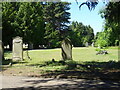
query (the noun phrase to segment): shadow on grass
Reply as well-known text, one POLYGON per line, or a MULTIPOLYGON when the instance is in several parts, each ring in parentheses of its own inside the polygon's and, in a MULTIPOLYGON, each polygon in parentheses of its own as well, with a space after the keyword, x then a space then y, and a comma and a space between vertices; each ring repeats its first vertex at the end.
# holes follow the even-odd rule
MULTIPOLYGON (((91 79, 109 80, 111 80, 120 81, 120 77, 119 79, 120 73, 120 62, 108 61, 110 62, 90 62, 78 63, 74 61, 49 61, 50 62, 46 62, 45 66, 54 66, 63 65, 67 66, 65 68, 61 70, 57 70, 57 69, 53 71, 54 70, 46 70, 46 72, 42 75, 40 76, 47 78, 52 78, 50 77, 55 78, 76 78, 91 79)), ((42 67, 44 67, 43 65, 42 67)))
POLYGON ((29 63, 25 61, 12 61, 12 59, 4 59, 6 60, 2 60, 2 66, 1 64, 2 71, 4 71, 11 67, 12 67, 12 65, 18 64, 18 66, 24 64, 29 63))
MULTIPOLYGON (((37 66, 39 68, 44 67, 42 68, 44 72, 45 73, 41 73, 40 77, 51 78, 51 77, 54 78, 75 78, 82 79, 80 78, 87 79, 94 79, 107 80, 111 80, 120 81, 120 62, 111 61, 107 62, 76 62, 72 60, 60 61, 50 60, 52 61, 48 61, 42 64, 36 64, 26 65, 29 66, 37 66), (43 69, 46 67, 50 67, 53 68, 49 70, 45 69, 47 70, 43 69), (64 68, 60 67, 60 69, 56 68, 58 66, 64 66, 64 68)), ((21 64, 19 63, 23 64, 28 62, 13 62, 13 64, 19 64, 17 63, 21 64)), ((4 64, 7 64, 11 61, 9 60, 4 64)))
POLYGON ((13 64, 11 65, 16 64, 22 64, 27 63, 29 62, 23 61, 18 61, 20 60, 16 61, 12 61, 12 59, 6 59, 2 61, 2 65, 8 65, 13 64))
POLYGON ((31 64, 26 66, 35 66, 39 67, 52 66, 56 66, 65 65, 66 64, 65 61, 57 61, 53 60, 51 61, 47 61, 42 64, 31 64))
POLYGON ((111 69, 109 70, 114 69, 120 69, 120 62, 111 61, 107 62, 97 62, 94 61, 90 62, 85 62, 82 64, 88 67, 88 69, 95 70, 95 69, 98 70, 102 70, 109 69, 107 70, 111 69))
POLYGON ((31 64, 28 66, 36 66, 43 67, 47 66, 45 67, 50 66, 66 66, 65 70, 77 70, 75 69, 83 70, 87 70, 91 71, 98 70, 105 70, 108 69, 106 70, 116 69, 120 69, 120 62, 111 61, 107 62, 94 62, 96 61, 88 62, 84 62, 80 63, 82 62, 77 62, 73 60, 68 60, 64 61, 62 60, 58 61, 53 60, 45 62, 42 64, 31 64))
POLYGON ((12 61, 12 59, 4 59, 6 60, 2 60, 2 65, 9 65, 12 61))

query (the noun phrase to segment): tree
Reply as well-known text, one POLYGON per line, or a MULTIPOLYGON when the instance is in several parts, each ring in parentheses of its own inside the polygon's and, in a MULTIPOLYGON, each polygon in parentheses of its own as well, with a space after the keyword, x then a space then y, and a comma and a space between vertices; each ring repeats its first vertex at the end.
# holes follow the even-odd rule
POLYGON ((117 42, 115 41, 120 41, 120 29, 119 31, 120 25, 120 13, 118 8, 120 8, 120 1, 118 2, 110 2, 107 4, 105 9, 100 12, 102 17, 105 18, 105 23, 106 21, 105 26, 105 31, 107 28, 107 30, 111 29, 111 30, 110 34, 112 39, 111 40, 113 44, 111 45, 115 45, 117 42), (115 38, 112 38, 113 37, 115 38))
POLYGON ((75 22, 73 21, 69 28, 71 31, 68 33, 70 33, 69 36, 74 46, 84 46, 87 41, 90 45, 91 44, 93 39, 94 39, 94 35, 93 30, 90 25, 86 26, 81 23, 76 22, 78 21, 75 22))
POLYGON ((71 25, 70 24, 69 28, 71 31, 69 33, 70 40, 71 40, 73 45, 76 46, 83 46, 82 42, 81 38, 82 39, 81 35, 82 31, 81 29, 83 28, 83 24, 81 23, 76 22, 78 21, 74 22, 74 20, 71 25))
POLYGON ((22 30, 23 35, 24 39, 24 42, 29 43, 33 43, 34 47, 34 48, 38 48, 39 46, 39 44, 43 44, 44 42, 43 43, 44 39, 44 31, 45 31, 44 27, 44 23, 42 9, 42 4, 37 2, 31 2, 33 3, 28 2, 26 3, 21 3, 19 10, 17 14, 16 22, 18 26, 19 27, 15 29, 20 30, 22 30))
POLYGON ((15 18, 19 5, 17 3, 5 2, 3 3, 2 4, 2 33, 4 45, 10 45, 10 49, 12 46, 12 39, 15 35, 16 33, 14 29, 13 23, 14 23, 15 18))
POLYGON ((109 34, 106 33, 108 32, 99 32, 96 42, 96 45, 101 48, 106 47, 109 45, 109 34))
POLYGON ((44 34, 45 29, 44 28, 44 23, 42 9, 42 4, 38 2, 25 2, 27 3, 19 2, 5 2, 7 3, 3 3, 3 26, 2 24, 3 28, 3 41, 5 44, 6 45, 13 45, 11 44, 12 42, 12 38, 18 36, 19 36, 23 37, 24 43, 33 43, 35 47, 38 47, 39 44, 43 44, 44 34))
MULTIPOLYGON (((105 0, 106 3, 107 1, 106 7, 102 12, 101 10, 101 15, 104 19, 105 18, 107 24, 105 25, 109 25, 110 28, 112 28, 112 32, 110 32, 112 37, 114 35, 115 38, 116 36, 116 39, 114 39, 115 44, 119 42, 120 40, 120 29, 119 31, 120 25, 120 13, 118 8, 120 8, 120 1, 114 1, 112 0, 108 1, 110 0, 105 0)), ((97 5, 99 0, 86 0, 88 1, 81 3, 83 4, 80 4, 79 8, 81 8, 81 6, 85 4, 86 5, 88 6, 89 10, 93 10, 96 6, 97 5)), ((77 3, 77 0, 76 1, 77 3)))
POLYGON ((45 44, 51 47, 56 47, 60 46, 60 40, 61 38, 67 30, 68 28, 69 19, 70 13, 66 11, 70 9, 69 4, 70 6, 70 4, 66 2, 46 2, 45 4, 38 2, 7 2, 3 3, 3 41, 5 44, 6 45, 12 45, 12 38, 18 36, 19 36, 23 37, 24 43, 33 43, 35 48, 39 48, 37 47, 42 44, 42 45, 45 44))
POLYGON ((50 47, 56 47, 60 46, 60 41, 59 43, 61 36, 62 35, 64 35, 62 34, 68 30, 67 22, 68 23, 69 23, 70 15, 70 13, 66 11, 70 9, 69 4, 70 6, 70 3, 64 2, 48 2, 44 4, 44 18, 46 26, 45 28, 46 32, 45 30, 45 36, 46 44, 50 47))

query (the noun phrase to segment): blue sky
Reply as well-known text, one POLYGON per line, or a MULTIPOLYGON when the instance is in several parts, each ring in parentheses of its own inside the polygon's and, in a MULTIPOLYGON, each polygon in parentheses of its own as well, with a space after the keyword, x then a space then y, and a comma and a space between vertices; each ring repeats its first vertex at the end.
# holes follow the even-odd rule
POLYGON ((76 21, 81 22, 85 25, 90 25, 94 30, 95 35, 97 31, 98 32, 102 31, 102 28, 104 24, 102 23, 104 23, 104 19, 101 18, 100 14, 98 14, 100 9, 101 9, 106 5, 102 3, 104 2, 99 2, 96 8, 94 9, 96 10, 89 11, 88 7, 85 5, 84 4, 81 8, 81 10, 79 10, 79 5, 83 2, 79 2, 78 6, 75 1, 75 0, 73 1, 75 2, 71 1, 71 6, 70 4, 71 9, 68 11, 71 13, 71 17, 70 21, 76 21))

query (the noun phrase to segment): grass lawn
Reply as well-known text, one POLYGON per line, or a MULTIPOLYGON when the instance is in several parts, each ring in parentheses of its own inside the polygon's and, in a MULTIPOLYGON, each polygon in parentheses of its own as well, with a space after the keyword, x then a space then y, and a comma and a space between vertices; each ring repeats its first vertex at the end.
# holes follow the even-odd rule
MULTIPOLYGON (((112 60, 113 60, 117 61, 118 59, 118 50, 117 46, 115 49, 115 47, 109 48, 107 50, 109 54, 103 55, 96 55, 96 51, 95 48, 91 47, 75 47, 77 48, 73 48, 72 55, 73 53, 73 60, 79 62, 93 61, 102 62, 106 62, 112 60)), ((45 61, 49 61, 53 59, 53 58, 58 61, 61 60, 61 49, 41 49, 37 50, 29 50, 29 55, 32 60, 28 60, 27 55, 25 50, 23 55, 24 57, 24 61, 29 62, 25 64, 41 64, 45 62, 45 61)), ((6 59, 12 58, 12 53, 10 52, 6 52, 5 54, 5 58, 8 58, 6 59)))
MULTIPOLYGON (((73 61, 74 61, 76 62, 65 62, 68 63, 64 65, 58 62, 61 60, 61 50, 60 48, 56 49, 45 49, 29 50, 29 55, 32 60, 29 60, 27 57, 26 51, 24 51, 24 60, 19 62, 13 61, 13 64, 11 68, 13 69, 17 68, 16 69, 16 71, 20 72, 22 71, 21 70, 23 71, 22 72, 26 72, 24 71, 23 70, 29 71, 31 68, 31 71, 27 73, 33 72, 37 72, 38 74, 37 70, 39 69, 40 70, 47 71, 62 70, 66 70, 67 67, 67 69, 69 68, 65 65, 70 65, 70 63, 72 63, 74 65, 74 63, 78 62, 76 63, 78 64, 82 64, 86 65, 86 64, 83 64, 87 62, 87 64, 87 65, 90 64, 92 62, 96 62, 98 63, 93 63, 91 64, 95 64, 97 65, 102 63, 105 64, 105 62, 112 61, 116 61, 114 62, 118 61, 118 48, 116 47, 111 47, 107 49, 107 50, 109 54, 103 55, 96 55, 96 48, 90 47, 77 47, 72 49, 73 51, 72 50, 73 56, 73 61), (53 63, 51 62, 53 58, 55 59, 56 63, 53 63), (20 71, 19 70, 20 68, 20 71), (26 70, 27 69, 29 70, 26 70)), ((5 56, 6 60, 12 58, 12 53, 10 52, 5 52, 5 56)), ((76 68, 81 70, 83 70, 87 68, 79 67, 81 68, 76 68)), ((73 68, 75 66, 70 66, 69 70, 72 67, 72 70, 73 68)), ((114 66, 116 65, 118 69, 118 64, 117 66, 115 62, 114 66)), ((11 70, 14 71, 15 71, 15 70, 11 70)), ((97 68, 99 68, 98 66, 97 68)))
POLYGON ((105 62, 112 60, 113 60, 117 61, 118 59, 118 48, 108 48, 107 50, 109 54, 103 55, 96 55, 96 51, 95 48, 90 47, 88 48, 84 47, 86 48, 82 47, 84 48, 74 48, 73 51, 73 58, 74 60, 79 62, 80 60, 80 62, 83 61, 81 62, 90 61, 105 62))

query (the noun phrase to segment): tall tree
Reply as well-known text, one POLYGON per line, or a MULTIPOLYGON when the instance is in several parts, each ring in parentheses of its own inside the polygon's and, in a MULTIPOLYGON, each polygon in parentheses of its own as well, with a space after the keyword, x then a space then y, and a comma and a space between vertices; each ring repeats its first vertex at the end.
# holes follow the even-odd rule
POLYGON ((120 13, 118 8, 120 8, 120 1, 118 2, 110 2, 107 4, 105 9, 104 9, 100 12, 102 17, 105 18, 105 31, 107 31, 110 35, 111 38, 110 39, 111 43, 110 41, 110 45, 118 45, 118 41, 120 41, 120 29, 119 31, 120 25, 120 13))
POLYGON ((17 33, 15 33, 13 24, 16 16, 17 11, 19 7, 20 6, 16 3, 9 2, 6 2, 2 3, 2 33, 4 45, 10 45, 11 48, 12 46, 12 39, 15 35, 17 33))
POLYGON ((3 41, 5 44, 6 45, 11 45, 12 42, 12 38, 16 36, 19 36, 23 37, 24 42, 26 43, 30 43, 30 42, 34 44, 37 48, 39 44, 43 44, 44 34, 44 23, 42 9, 42 4, 38 2, 25 2, 27 3, 19 2, 5 2, 7 3, 3 3, 3 26, 2 24, 3 28, 3 41))
POLYGON ((66 11, 70 9, 70 6, 69 8, 70 3, 64 2, 47 2, 46 4, 45 2, 44 9, 44 18, 46 26, 45 29, 46 29, 45 34, 46 44, 50 46, 51 47, 56 47, 60 45, 60 39, 61 33, 62 35, 65 31, 69 30, 68 29, 67 23, 69 23, 70 15, 70 13, 66 11))
POLYGON ((44 23, 42 9, 42 4, 38 2, 31 2, 33 3, 29 2, 25 2, 27 3, 19 3, 21 4, 19 10, 17 14, 16 22, 14 23, 17 23, 18 27, 19 28, 15 28, 18 30, 22 30, 22 34, 24 38, 24 42, 29 43, 33 43, 35 48, 37 48, 39 44, 43 44, 44 32, 45 28, 44 30, 44 23))

